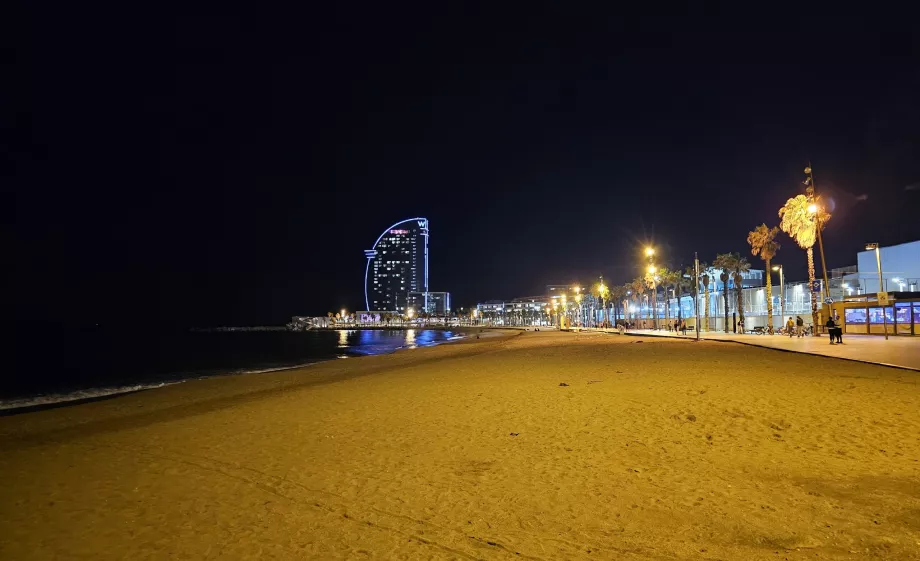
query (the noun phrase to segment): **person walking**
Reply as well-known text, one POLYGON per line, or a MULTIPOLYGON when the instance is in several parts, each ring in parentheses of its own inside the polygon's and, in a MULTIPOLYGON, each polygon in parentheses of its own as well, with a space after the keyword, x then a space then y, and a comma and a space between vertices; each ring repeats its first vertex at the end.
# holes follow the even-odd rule
POLYGON ((793 336, 795 328, 795 324, 792 317, 790 316, 787 321, 785 327, 786 327, 786 331, 790 338, 793 336))
POLYGON ((804 321, 800 316, 796 316, 796 333, 799 338, 804 337, 804 321))

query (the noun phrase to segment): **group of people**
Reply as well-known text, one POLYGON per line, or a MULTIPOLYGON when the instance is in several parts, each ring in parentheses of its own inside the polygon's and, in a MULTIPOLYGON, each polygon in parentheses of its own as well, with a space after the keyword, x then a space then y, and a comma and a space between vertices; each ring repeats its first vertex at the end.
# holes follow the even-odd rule
POLYGON ((827 327, 831 345, 835 344, 835 340, 837 344, 843 344, 842 339, 842 328, 834 317, 829 317, 826 323, 826 327, 827 327))
MULTIPOLYGON (((830 344, 843 344, 842 339, 842 329, 836 317, 829 317, 825 324, 828 330, 830 340, 830 344)), ((805 334, 805 330, 804 321, 801 316, 796 316, 795 322, 791 316, 790 316, 785 325, 785 330, 790 338, 794 335, 802 338, 805 334)))
POLYGON ((794 335, 798 337, 804 337, 804 321, 800 316, 796 316, 795 320, 790 316, 785 324, 785 328, 786 334, 788 334, 790 338, 794 335))
POLYGON ((681 319, 674 321, 668 323, 669 332, 682 332, 685 336, 688 328, 686 321, 681 319))

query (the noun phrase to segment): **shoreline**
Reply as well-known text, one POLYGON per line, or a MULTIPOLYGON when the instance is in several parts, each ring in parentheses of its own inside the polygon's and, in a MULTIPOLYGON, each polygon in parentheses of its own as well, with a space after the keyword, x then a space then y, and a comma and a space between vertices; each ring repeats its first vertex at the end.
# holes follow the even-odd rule
MULTIPOLYGON (((167 377, 161 381, 139 382, 122 386, 104 386, 83 388, 65 392, 53 392, 46 394, 0 400, 0 417, 12 416, 32 412, 54 409, 115 398, 125 395, 159 389, 173 385, 208 379, 263 374, 307 368, 318 364, 368 356, 380 356, 406 350, 433 347, 465 340, 478 328, 453 328, 464 335, 423 346, 411 347, 401 346, 384 353, 350 355, 320 358, 292 365, 239 371, 230 370, 206 374, 190 372, 188 377, 181 377, 181 373, 176 374, 175 378, 167 377)), ((338 330, 357 331, 366 328, 343 328, 338 330)), ((333 331, 333 329, 325 329, 321 331, 333 331)))

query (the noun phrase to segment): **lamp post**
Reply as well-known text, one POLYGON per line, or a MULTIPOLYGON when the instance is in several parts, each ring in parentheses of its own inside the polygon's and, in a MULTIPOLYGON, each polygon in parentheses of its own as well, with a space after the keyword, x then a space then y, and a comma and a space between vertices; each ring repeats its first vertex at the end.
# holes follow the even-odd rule
POLYGON ((567 323, 568 318, 567 301, 567 297, 563 292, 561 299, 561 306, 560 329, 565 328, 565 324, 567 323))
POLYGON ((784 325, 785 319, 785 299, 784 276, 783 267, 780 263, 780 265, 774 265, 771 270, 778 271, 780 276, 781 290, 781 325, 784 325))
POLYGON ((603 326, 606 331, 607 326, 606 303, 604 296, 606 288, 603 279, 602 275, 600 275, 599 294, 600 292, 601 307, 603 322, 603 326))
POLYGON ((582 309, 581 304, 582 296, 580 293, 580 288, 576 286, 575 291, 576 293, 574 298, 576 303, 576 305, 578 312, 578 319, 576 323, 578 327, 582 327, 582 309))
POLYGON ((645 252, 649 264, 648 271, 652 278, 653 303, 652 305, 653 319, 655 330, 659 330, 657 311, 657 277, 655 276, 656 268, 652 263, 655 253, 655 249, 652 247, 646 247, 645 252))
POLYGON ((659 277, 655 274, 657 269, 654 265, 650 265, 647 270, 650 276, 652 283, 652 301, 651 305, 652 309, 654 326, 655 330, 659 330, 657 311, 657 282, 659 277))
MULTIPOLYGON (((631 290, 627 290, 626 294, 626 298, 624 301, 625 304, 624 309, 624 315, 627 322, 627 327, 629 322, 628 323, 629 318, 628 313, 628 303, 632 292, 631 290)), ((635 318, 636 311, 634 310, 633 310, 633 315, 635 320, 635 318)))
MULTIPOLYGON (((877 302, 881 305, 881 299, 880 295, 884 292, 883 285, 883 276, 880 255, 879 243, 868 243, 866 246, 866 250, 874 250, 876 255, 877 261, 879 280, 879 290, 877 294, 877 302)), ((889 339, 888 338, 886 306, 881 306, 883 321, 885 340, 889 339)), ((871 329, 871 322, 870 327, 871 329)))
MULTIPOLYGON (((803 170, 807 177, 804 183, 806 186, 806 195, 810 204, 808 208, 809 213, 814 214, 816 231, 818 241, 822 267, 822 273, 824 284, 824 292, 825 300, 830 299, 829 290, 829 284, 827 274, 823 244, 822 227, 817 202, 818 198, 815 192, 815 184, 812 169, 809 161, 809 165, 803 170)), ((825 302, 822 306, 822 312, 829 317, 830 313, 829 305, 825 302)), ((818 335, 818 326, 815 326, 814 333, 818 335)), ((812 298, 814 298, 814 293, 812 292, 812 298)))

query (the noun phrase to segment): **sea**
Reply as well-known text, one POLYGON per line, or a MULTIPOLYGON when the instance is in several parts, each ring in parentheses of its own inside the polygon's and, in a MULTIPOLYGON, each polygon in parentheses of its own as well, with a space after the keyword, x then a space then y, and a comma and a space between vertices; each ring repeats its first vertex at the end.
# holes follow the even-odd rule
POLYGON ((138 331, 127 329, 86 328, 27 334, 18 338, 11 370, 5 371, 0 382, 0 414, 4 415, 159 387, 207 377, 244 374, 252 375, 303 366, 322 361, 390 353, 402 349, 430 346, 461 338, 463 334, 445 329, 368 330, 254 331, 138 331))

